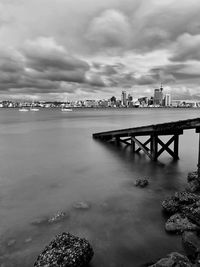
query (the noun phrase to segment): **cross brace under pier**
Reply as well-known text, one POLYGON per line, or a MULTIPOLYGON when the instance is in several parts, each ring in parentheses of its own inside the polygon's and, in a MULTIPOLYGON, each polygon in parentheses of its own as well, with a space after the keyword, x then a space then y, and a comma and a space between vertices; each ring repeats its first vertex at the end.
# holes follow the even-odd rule
POLYGON ((165 143, 159 138, 159 135, 155 134, 150 135, 150 136, 143 144, 140 140, 139 141, 137 136, 132 136, 128 138, 123 139, 125 138, 116 137, 116 143, 119 144, 120 142, 131 146, 133 152, 138 152, 142 151, 152 160, 156 161, 161 154, 165 151, 169 153, 174 159, 179 159, 178 151, 179 143, 179 135, 184 133, 182 132, 184 131, 178 131, 180 132, 173 133, 170 139, 165 143), (173 142, 173 149, 170 148, 170 146, 173 142), (158 148, 160 144, 161 149, 158 149, 158 148))

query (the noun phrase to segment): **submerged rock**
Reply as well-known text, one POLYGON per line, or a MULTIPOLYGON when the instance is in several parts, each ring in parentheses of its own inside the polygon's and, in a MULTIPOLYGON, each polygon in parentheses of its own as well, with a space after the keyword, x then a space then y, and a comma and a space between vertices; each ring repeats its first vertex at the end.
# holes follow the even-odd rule
POLYGON ((16 240, 14 239, 12 239, 8 241, 7 246, 10 247, 15 245, 16 244, 16 240))
POLYGON ((181 254, 176 252, 172 252, 165 258, 160 259, 158 262, 148 267, 192 267, 192 265, 186 256, 185 256, 181 254))
POLYGON ((90 208, 90 204, 86 202, 79 202, 77 203, 76 203, 72 206, 76 209, 81 209, 85 210, 90 208))
POLYGON ((56 213, 51 217, 48 219, 48 223, 51 223, 49 224, 54 223, 55 223, 60 221, 66 218, 67 217, 69 216, 64 212, 58 212, 56 213))
POLYGON ((200 252, 200 241, 199 237, 196 232, 185 231, 182 236, 182 240, 185 251, 189 259, 191 259, 194 263, 197 257, 200 252))
POLYGON ((176 213, 169 218, 165 224, 165 228, 167 232, 175 232, 180 233, 184 231, 194 231, 199 229, 199 227, 191 222, 190 221, 187 217, 182 214, 176 213))
POLYGON ((150 182, 146 179, 136 179, 135 186, 143 188, 147 186, 149 183, 150 182))
POLYGON ((73 235, 69 233, 63 233, 58 235, 57 235, 55 239, 52 241, 50 243, 38 257, 37 260, 34 265, 36 267, 72 267, 81 267, 85 266, 89 263, 92 258, 94 253, 92 248, 88 241, 85 239, 80 238, 73 235))
POLYGON ((56 212, 54 215, 53 215, 50 217, 44 217, 38 218, 31 222, 33 223, 30 223, 37 226, 51 224, 59 222, 62 220, 67 219, 69 216, 70 215, 66 213, 61 211, 56 212))

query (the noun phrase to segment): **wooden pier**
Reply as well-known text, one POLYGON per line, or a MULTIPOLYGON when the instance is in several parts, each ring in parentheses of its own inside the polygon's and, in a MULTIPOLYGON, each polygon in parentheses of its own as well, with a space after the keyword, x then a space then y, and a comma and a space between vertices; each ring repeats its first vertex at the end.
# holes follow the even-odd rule
MULTIPOLYGON (((124 144, 130 146, 133 152, 140 152, 141 150, 152 160, 156 161, 161 154, 166 151, 175 159, 179 159, 179 155, 178 151, 179 145, 179 136, 182 134, 184 130, 191 129, 196 129, 196 133, 199 133, 199 137, 200 135, 200 118, 193 119, 183 120, 178 121, 146 126, 125 129, 95 133, 93 134, 93 138, 108 142, 113 141, 117 144, 123 143, 124 144), (170 136, 168 141, 165 144, 160 138, 160 136, 170 136), (140 136, 148 136, 147 140, 143 143, 137 138, 140 136), (173 144, 173 148, 169 148, 171 144, 173 144), (158 148, 160 144, 160 150, 158 148)), ((200 137, 199 138, 199 151, 198 170, 200 174, 200 137)))

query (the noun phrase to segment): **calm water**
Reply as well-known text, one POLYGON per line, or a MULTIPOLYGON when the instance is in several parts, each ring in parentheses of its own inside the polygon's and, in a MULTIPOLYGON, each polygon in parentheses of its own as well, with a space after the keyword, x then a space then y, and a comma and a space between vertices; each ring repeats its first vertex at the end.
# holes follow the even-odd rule
POLYGON ((0 234, 0 261, 4 267, 27 267, 32 266, 37 256, 56 234, 65 231, 87 238, 94 247, 95 255, 91 263, 92 267, 136 267, 159 258, 174 250, 182 252, 180 237, 167 235, 164 230, 164 219, 161 212, 161 202, 163 198, 178 189, 182 189, 186 182, 187 172, 196 169, 197 157, 198 136, 193 130, 185 131, 180 140, 180 161, 174 162, 168 154, 163 154, 158 163, 151 162, 145 155, 134 155, 127 149, 118 148, 112 145, 106 145, 92 139, 93 132, 136 126, 175 120, 199 117, 200 110, 178 109, 151 109, 97 110, 77 110, 67 113, 56 110, 42 110, 38 112, 19 112, 15 110, 1 109, 0 114, 0 234), (52 215, 58 211, 64 211, 69 213, 69 218, 59 223, 47 226, 34 226, 32 223, 35 219, 52 215), (133 186, 134 181, 140 177, 146 177, 150 179, 150 186, 142 190, 133 186), (74 210, 73 205, 80 201, 86 201, 92 206, 87 210, 74 210))

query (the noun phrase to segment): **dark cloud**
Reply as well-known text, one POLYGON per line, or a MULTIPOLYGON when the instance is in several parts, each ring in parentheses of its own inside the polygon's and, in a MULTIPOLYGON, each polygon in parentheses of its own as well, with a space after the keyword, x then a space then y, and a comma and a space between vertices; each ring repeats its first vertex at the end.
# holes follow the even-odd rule
POLYGON ((200 61, 200 49, 199 51, 200 43, 200 34, 196 35, 191 35, 187 33, 185 33, 178 38, 176 44, 175 43, 175 48, 173 52, 173 56, 170 59, 173 61, 182 61, 195 60, 200 61))
POLYGON ((172 87, 173 85, 186 86, 192 90, 199 91, 200 54, 199 50, 200 42, 200 22, 199 18, 200 6, 199 0, 184 0, 180 2, 172 0, 118 0, 104 0, 98 1, 88 0, 80 1, 70 0, 66 1, 42 0, 24 0, 0 0, 0 37, 1 41, 0 54, 0 91, 9 92, 15 94, 19 93, 34 94, 67 92, 74 95, 79 92, 109 92, 110 88, 120 90, 124 87, 133 87, 144 88, 149 85, 153 86, 162 82, 172 87))

